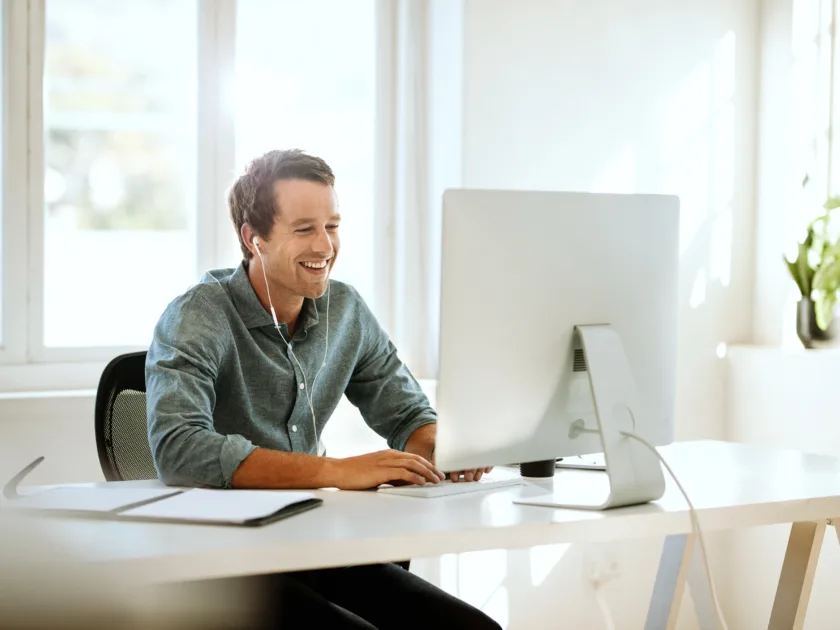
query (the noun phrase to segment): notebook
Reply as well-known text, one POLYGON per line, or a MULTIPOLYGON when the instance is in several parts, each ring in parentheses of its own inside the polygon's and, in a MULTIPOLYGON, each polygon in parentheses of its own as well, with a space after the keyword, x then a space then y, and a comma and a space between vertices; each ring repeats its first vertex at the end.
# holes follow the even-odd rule
POLYGON ((5 503, 4 507, 53 516, 84 516, 114 520, 167 522, 178 523, 251 526, 260 526, 280 520, 320 506, 324 501, 310 492, 262 490, 235 490, 156 488, 110 488, 106 485, 97 487, 83 486, 61 486, 33 494, 19 497, 5 503))

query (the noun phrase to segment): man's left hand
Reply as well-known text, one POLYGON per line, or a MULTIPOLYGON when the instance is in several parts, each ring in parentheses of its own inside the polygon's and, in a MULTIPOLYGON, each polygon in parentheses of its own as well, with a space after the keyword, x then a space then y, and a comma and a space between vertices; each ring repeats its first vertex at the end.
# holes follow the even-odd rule
MULTIPOLYGON (((405 451, 420 455, 433 464, 435 463, 434 452, 436 433, 436 424, 429 424, 421 427, 413 432, 406 444, 405 451)), ((466 481, 470 482, 480 480, 484 474, 489 473, 494 467, 486 467, 462 471, 445 473, 452 482, 466 481)))
POLYGON ((492 471, 493 467, 484 467, 486 468, 481 468, 448 473, 449 479, 453 482, 465 481, 469 482, 474 481, 479 481, 483 475, 492 471))

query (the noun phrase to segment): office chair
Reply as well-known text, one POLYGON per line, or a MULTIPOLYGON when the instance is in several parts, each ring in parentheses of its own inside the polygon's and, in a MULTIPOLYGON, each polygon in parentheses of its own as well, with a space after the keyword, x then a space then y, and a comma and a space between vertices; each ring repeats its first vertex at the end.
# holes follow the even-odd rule
POLYGON ((146 351, 118 355, 104 369, 98 386, 95 405, 95 430, 98 455, 104 476, 109 481, 144 480, 157 478, 147 434, 145 368, 146 351))

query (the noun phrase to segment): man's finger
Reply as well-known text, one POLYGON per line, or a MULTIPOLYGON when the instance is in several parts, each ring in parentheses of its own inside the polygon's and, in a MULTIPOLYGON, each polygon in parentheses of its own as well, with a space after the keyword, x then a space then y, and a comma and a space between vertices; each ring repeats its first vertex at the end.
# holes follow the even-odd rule
POLYGON ((479 481, 482 477, 484 473, 484 469, 476 469, 474 477, 474 481, 479 481))
POLYGON ((450 478, 452 482, 457 482, 459 481, 460 473, 458 472, 451 472, 450 474, 450 478))
POLYGON ((477 472, 474 470, 468 470, 464 472, 464 477, 466 481, 470 482, 474 481, 475 472, 477 472))
POLYGON ((441 480, 445 479, 445 475, 436 467, 434 463, 419 455, 411 453, 396 451, 398 458, 410 459, 414 461, 418 462, 425 466, 432 468, 441 480))

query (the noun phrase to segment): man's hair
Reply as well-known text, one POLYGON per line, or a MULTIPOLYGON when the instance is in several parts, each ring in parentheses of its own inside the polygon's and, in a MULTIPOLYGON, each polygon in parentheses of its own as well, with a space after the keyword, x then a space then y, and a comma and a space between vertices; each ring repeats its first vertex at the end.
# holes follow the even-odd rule
POLYGON ((246 223, 252 226, 260 237, 267 239, 278 211, 274 193, 274 183, 279 180, 298 179, 322 183, 333 187, 335 179, 332 170, 323 159, 309 155, 298 149, 273 150, 252 160, 231 187, 228 193, 228 204, 231 218, 235 227, 243 255, 246 260, 253 256, 242 238, 241 227, 246 223))

